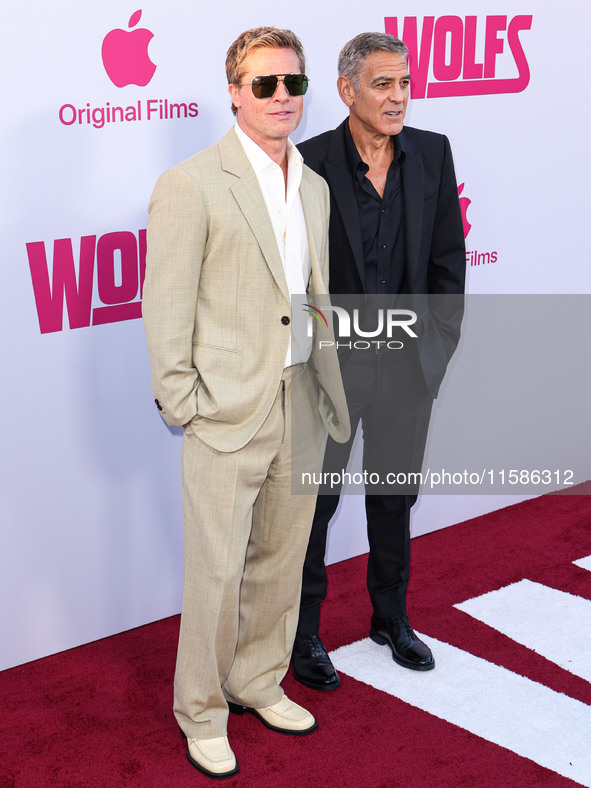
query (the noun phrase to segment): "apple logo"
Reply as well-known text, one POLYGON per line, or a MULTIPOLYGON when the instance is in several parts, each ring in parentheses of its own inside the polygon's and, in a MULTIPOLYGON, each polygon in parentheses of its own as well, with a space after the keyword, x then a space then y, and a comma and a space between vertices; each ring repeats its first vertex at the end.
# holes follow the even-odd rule
MULTIPOLYGON (((459 201, 460 205, 463 225, 464 236, 465 240, 471 229, 471 225, 467 218, 467 212, 468 208, 471 203, 470 199, 466 197, 460 197, 459 201)), ((458 197, 462 192, 465 184, 463 183, 458 186, 458 197)))
MULTIPOLYGON (((102 44, 102 59, 107 74, 115 86, 120 87, 133 84, 143 87, 149 83, 153 76, 157 66, 152 63, 148 55, 148 46, 154 34, 147 29, 141 28, 128 32, 122 29, 115 29, 109 32, 105 37, 102 44)), ((142 13, 141 9, 133 14, 129 20, 128 27, 133 28, 139 23, 142 13)))

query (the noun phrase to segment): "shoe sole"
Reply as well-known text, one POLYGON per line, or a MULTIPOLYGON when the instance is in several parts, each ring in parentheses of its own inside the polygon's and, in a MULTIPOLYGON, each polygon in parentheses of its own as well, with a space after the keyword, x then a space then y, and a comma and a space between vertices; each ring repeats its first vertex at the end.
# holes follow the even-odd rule
POLYGON ((337 674, 337 681, 329 684, 321 683, 316 683, 306 680, 299 676, 294 667, 292 670, 293 677, 300 683, 305 686, 312 689, 322 691, 328 691, 336 689, 340 687, 341 683, 340 677, 337 674))
POLYGON ((230 712, 238 715, 242 715, 247 712, 255 716, 269 729, 273 731, 287 735, 303 736, 308 734, 317 729, 318 725, 316 721, 312 727, 302 730, 295 730, 274 726, 268 722, 253 708, 243 706, 230 702, 228 702, 230 712))
POLYGON ((402 667, 419 671, 428 671, 435 668, 435 660, 432 658, 432 662, 426 665, 422 665, 410 662, 397 654, 390 639, 385 637, 376 631, 370 630, 370 639, 379 645, 387 645, 391 649, 393 660, 402 667))
POLYGON ((224 779, 236 775, 239 771, 238 762, 236 765, 235 769, 231 771, 220 773, 211 772, 203 766, 191 756, 191 755, 187 746, 186 755, 188 760, 195 768, 208 777, 216 779, 224 779))

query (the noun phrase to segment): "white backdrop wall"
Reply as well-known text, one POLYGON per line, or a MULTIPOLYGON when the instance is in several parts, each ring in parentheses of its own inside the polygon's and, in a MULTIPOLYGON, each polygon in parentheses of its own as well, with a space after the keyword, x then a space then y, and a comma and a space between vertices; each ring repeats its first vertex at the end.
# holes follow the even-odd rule
MULTIPOLYGON (((224 71, 225 49, 243 29, 266 23, 294 29, 305 43, 311 82, 304 119, 294 138, 296 142, 337 125, 346 115, 335 89, 337 54, 343 44, 360 31, 396 29, 414 49, 412 99, 406 123, 446 133, 451 139, 462 197, 468 200, 469 293, 590 293, 588 190, 590 164, 588 150, 589 107, 584 79, 591 12, 580 0, 564 0, 559 8, 548 0, 413 2, 403 18, 396 3, 345 0, 338 6, 305 0, 291 7, 262 0, 207 6, 183 0, 144 0, 140 6, 107 0, 98 5, 34 0, 4 11, 1 36, 2 82, 1 288, 3 437, 0 512, 0 670, 180 611, 182 582, 182 520, 180 500, 180 433, 165 426, 153 406, 140 310, 147 199, 160 172, 221 137, 232 123, 224 71), (147 47, 155 72, 138 52, 147 47)), ((517 500, 513 497, 426 496, 415 510, 414 533, 435 529, 517 500)), ((346 499, 330 535, 330 562, 366 550, 361 497, 346 499)))

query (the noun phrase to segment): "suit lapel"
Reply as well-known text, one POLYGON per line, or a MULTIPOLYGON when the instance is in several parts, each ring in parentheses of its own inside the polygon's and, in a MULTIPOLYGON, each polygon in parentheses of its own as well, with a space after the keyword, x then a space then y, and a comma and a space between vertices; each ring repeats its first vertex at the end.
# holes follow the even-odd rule
POLYGON ((327 229, 319 222, 317 217, 322 214, 320 210, 315 210, 318 199, 318 191, 311 187, 306 169, 304 167, 300 189, 303 211, 307 229, 311 268, 310 280, 307 289, 309 294, 328 293, 322 275, 320 259, 320 246, 324 240, 323 236, 327 229))
MULTIPOLYGON (((365 282, 364 258, 359 214, 352 177, 346 163, 348 159, 345 143, 344 123, 335 130, 330 143, 325 162, 326 179, 331 187, 331 192, 340 212, 348 240, 352 249, 361 280, 365 282)), ((424 179, 424 170, 420 154, 404 135, 406 157, 402 170, 402 185, 403 191, 407 270, 410 282, 414 281, 414 275, 418 265, 423 219, 424 179)))
POLYGON ((346 121, 337 128, 332 136, 325 162, 326 179, 329 184, 333 198, 339 210, 348 240, 351 247, 360 276, 361 282, 365 281, 364 259, 361 228, 357 203, 352 176, 347 165, 348 159, 345 141, 344 125, 346 121))
POLYGON ((289 294, 284 271, 275 235, 262 193, 255 173, 234 130, 232 128, 219 143, 220 152, 223 169, 235 175, 238 179, 231 188, 233 194, 255 237, 270 270, 284 296, 289 300, 289 294))
POLYGON ((418 152, 405 136, 404 141, 406 156, 402 169, 402 180, 407 267, 408 283, 411 288, 418 265, 423 222, 424 186, 424 171, 421 157, 418 152))

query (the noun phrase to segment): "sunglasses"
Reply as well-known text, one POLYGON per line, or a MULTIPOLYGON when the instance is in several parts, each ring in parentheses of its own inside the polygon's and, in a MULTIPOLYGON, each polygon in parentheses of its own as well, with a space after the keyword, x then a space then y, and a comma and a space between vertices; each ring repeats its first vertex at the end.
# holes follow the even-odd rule
POLYGON ((281 81, 291 96, 303 96, 306 92, 308 88, 309 80, 305 74, 299 73, 289 74, 267 75, 254 77, 251 83, 241 83, 237 86, 243 86, 250 85, 254 96, 258 99, 265 99, 273 97, 281 81))

